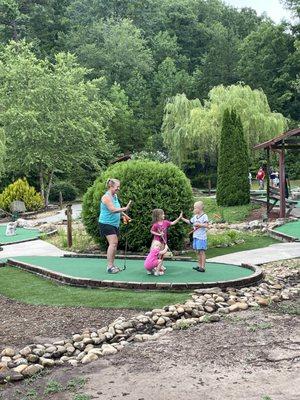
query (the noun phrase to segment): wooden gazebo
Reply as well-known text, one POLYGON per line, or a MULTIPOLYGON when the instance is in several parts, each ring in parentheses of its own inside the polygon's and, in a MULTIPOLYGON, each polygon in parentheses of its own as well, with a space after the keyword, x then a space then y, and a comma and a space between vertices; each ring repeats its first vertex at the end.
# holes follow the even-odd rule
POLYGON ((254 150, 259 150, 264 149, 267 153, 267 210, 268 215, 272 207, 270 207, 270 199, 280 200, 280 217, 285 219, 286 213, 286 209, 287 203, 293 203, 289 200, 286 200, 285 195, 285 149, 294 150, 300 150, 300 128, 297 128, 286 132, 266 142, 254 146, 254 150), (271 151, 275 152, 279 154, 279 176, 280 186, 278 190, 277 188, 278 193, 272 188, 270 188, 269 174, 270 168, 270 153, 271 151))

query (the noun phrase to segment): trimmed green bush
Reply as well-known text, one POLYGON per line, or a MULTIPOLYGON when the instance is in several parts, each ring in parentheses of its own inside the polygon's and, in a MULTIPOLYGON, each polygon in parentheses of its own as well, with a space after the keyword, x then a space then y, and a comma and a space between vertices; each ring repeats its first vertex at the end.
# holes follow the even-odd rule
POLYGON ((248 204, 250 201, 250 191, 248 175, 249 173, 249 159, 246 142, 245 142, 241 120, 234 110, 230 111, 225 109, 222 125, 221 138, 219 153, 218 167, 217 190, 216 196, 217 204, 221 206, 234 206, 248 204))
POLYGON ((13 183, 7 186, 4 190, 0 195, 0 208, 1 208, 9 212, 11 203, 16 200, 24 201, 27 212, 28 211, 34 211, 43 208, 44 204, 43 198, 40 194, 36 192, 35 188, 29 185, 26 178, 20 178, 13 183))
MULTIPOLYGON (((182 210, 186 215, 190 215, 190 210, 193 203, 193 198, 191 186, 189 181, 183 172, 177 167, 170 163, 161 163, 153 161, 135 160, 116 164, 107 169, 94 183, 84 196, 83 203, 82 217, 87 231, 98 243, 105 244, 105 239, 100 240, 99 235, 98 221, 100 200, 102 196, 106 191, 105 183, 108 178, 115 178, 121 180, 121 189, 119 194, 119 198, 122 205, 126 205, 129 200, 133 201, 129 214, 133 220, 127 225, 121 224, 121 231, 119 248, 124 248, 126 236, 128 237, 128 249, 132 251, 145 251, 149 248, 152 239, 150 232, 152 213, 153 208, 162 208, 165 212, 166 218, 170 220, 176 219, 182 210)), ((186 235, 186 225, 180 222, 169 229, 169 242, 171 249, 181 249, 186 235)))
POLYGON ((49 199, 53 202, 58 202, 59 200, 59 192, 61 191, 62 193, 63 201, 72 201, 76 199, 77 195, 77 191, 76 189, 71 183, 67 182, 61 182, 54 184, 51 188, 49 199))

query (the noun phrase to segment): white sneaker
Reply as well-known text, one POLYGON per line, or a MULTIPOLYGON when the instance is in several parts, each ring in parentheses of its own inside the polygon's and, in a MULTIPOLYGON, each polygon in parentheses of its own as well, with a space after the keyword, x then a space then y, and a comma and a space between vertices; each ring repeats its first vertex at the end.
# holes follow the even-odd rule
POLYGON ((160 272, 156 271, 154 273, 155 276, 160 276, 160 272))
POLYGON ((164 271, 160 271, 159 274, 160 276, 164 275, 164 271))
POLYGON ((147 271, 147 275, 152 275, 152 271, 147 271))

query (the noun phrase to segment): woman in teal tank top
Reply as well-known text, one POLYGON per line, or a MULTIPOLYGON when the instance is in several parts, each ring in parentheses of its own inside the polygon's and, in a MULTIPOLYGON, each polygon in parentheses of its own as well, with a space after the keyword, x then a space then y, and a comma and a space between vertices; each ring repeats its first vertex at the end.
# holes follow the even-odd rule
POLYGON ((120 188, 120 181, 116 179, 109 178, 107 181, 107 192, 102 196, 100 204, 100 212, 99 219, 100 235, 105 236, 108 242, 107 257, 107 263, 108 261, 107 270, 108 273, 116 273, 120 271, 119 268, 114 266, 115 256, 117 250, 120 221, 121 213, 126 211, 129 209, 131 201, 130 200, 126 207, 121 207, 118 199, 117 194, 120 188))

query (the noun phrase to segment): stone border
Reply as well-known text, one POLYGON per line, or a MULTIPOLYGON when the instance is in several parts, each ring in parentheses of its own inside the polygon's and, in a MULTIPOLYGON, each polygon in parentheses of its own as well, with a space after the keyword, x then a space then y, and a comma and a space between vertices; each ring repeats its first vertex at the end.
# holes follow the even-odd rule
POLYGON ((156 282, 141 282, 131 281, 127 282, 108 280, 96 280, 79 277, 73 277, 63 274, 35 265, 19 261, 12 258, 7 260, 7 265, 17 267, 30 272, 64 284, 72 286, 94 288, 107 287, 123 289, 158 290, 190 290, 217 287, 221 288, 234 287, 244 287, 256 284, 263 278, 263 272, 259 267, 248 264, 241 264, 240 267, 250 269, 255 273, 248 277, 239 278, 234 280, 214 282, 193 282, 189 283, 185 282, 178 283, 156 282))
MULTIPOLYGON (((39 240, 41 235, 51 236, 56 234, 57 233, 57 229, 48 232, 40 232, 39 236, 35 238, 26 239, 13 242, 1 243, 0 241, 0 246, 4 246, 17 244, 27 242, 38 240, 39 240)), ((34 227, 33 229, 35 229, 34 227)), ((30 230, 29 228, 28 230, 30 230)))

